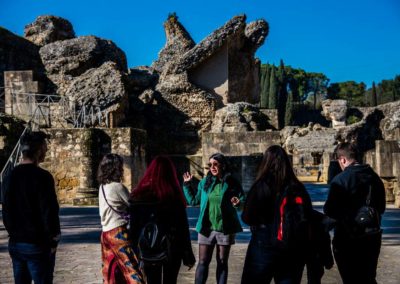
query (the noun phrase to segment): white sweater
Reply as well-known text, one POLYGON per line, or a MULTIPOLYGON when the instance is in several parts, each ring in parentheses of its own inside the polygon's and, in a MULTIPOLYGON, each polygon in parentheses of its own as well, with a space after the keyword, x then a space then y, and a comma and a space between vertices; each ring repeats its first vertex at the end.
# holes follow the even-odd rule
MULTIPOLYGON (((112 182, 104 185, 104 192, 108 202, 113 208, 119 212, 128 212, 129 202, 129 191, 125 186, 120 183, 112 182)), ((99 191, 99 211, 101 219, 102 231, 109 231, 115 228, 126 224, 128 222, 123 219, 120 215, 110 208, 106 202, 100 184, 99 191)))

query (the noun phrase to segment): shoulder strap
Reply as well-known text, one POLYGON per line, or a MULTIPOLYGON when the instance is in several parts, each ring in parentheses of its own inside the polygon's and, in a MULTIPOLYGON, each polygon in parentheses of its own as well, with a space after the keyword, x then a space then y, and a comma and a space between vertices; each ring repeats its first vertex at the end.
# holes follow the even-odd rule
POLYGON ((111 209, 118 214, 122 216, 126 214, 122 212, 117 210, 110 205, 107 199, 104 191, 104 187, 102 183, 101 187, 103 195, 104 198, 107 204, 110 208, 111 209))
POLYGON ((372 194, 371 185, 369 185, 369 190, 366 200, 366 205, 369 206, 370 206, 371 196, 372 194))

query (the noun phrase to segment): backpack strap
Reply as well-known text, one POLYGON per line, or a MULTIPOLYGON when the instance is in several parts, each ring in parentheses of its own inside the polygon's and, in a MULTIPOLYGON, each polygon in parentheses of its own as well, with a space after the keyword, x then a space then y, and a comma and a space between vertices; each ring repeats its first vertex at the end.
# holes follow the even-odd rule
POLYGON ((117 210, 110 205, 106 197, 103 184, 102 183, 101 187, 104 199, 109 207, 116 213, 118 214, 125 219, 126 213, 117 210))
POLYGON ((369 185, 369 190, 366 200, 366 205, 369 206, 370 206, 371 196, 372 194, 371 185, 369 185))

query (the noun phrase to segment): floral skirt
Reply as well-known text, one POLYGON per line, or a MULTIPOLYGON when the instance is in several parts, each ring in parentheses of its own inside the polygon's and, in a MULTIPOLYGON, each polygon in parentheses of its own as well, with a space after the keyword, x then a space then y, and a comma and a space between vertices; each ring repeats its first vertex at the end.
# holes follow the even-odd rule
POLYGON ((140 271, 138 262, 133 250, 132 245, 128 240, 128 232, 125 226, 121 226, 106 232, 102 232, 101 237, 102 259, 102 273, 105 284, 118 284, 123 283, 136 284, 140 284, 144 283, 143 277, 140 271))

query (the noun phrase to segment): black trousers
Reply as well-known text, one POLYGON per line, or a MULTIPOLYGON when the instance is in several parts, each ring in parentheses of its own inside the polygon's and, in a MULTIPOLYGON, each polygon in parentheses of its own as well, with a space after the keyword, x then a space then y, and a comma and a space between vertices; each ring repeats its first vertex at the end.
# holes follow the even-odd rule
POLYGON ((381 247, 382 233, 377 233, 373 235, 369 235, 357 238, 333 238, 333 250, 336 263, 340 274, 344 284, 376 284, 376 275, 377 265, 381 247))
POLYGON ((181 258, 173 258, 165 263, 161 265, 154 265, 144 264, 144 271, 146 276, 147 284, 177 284, 177 277, 180 269, 181 263, 181 258))

